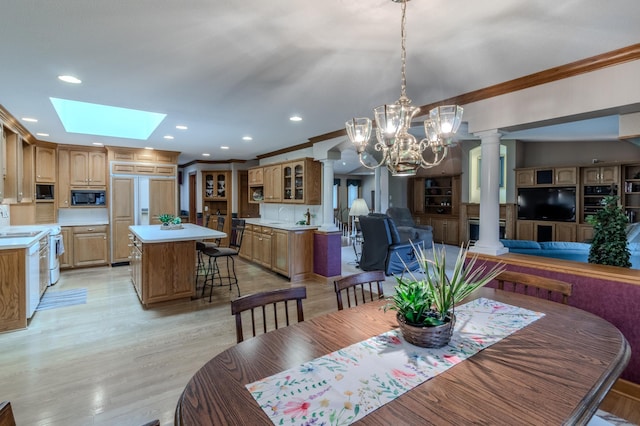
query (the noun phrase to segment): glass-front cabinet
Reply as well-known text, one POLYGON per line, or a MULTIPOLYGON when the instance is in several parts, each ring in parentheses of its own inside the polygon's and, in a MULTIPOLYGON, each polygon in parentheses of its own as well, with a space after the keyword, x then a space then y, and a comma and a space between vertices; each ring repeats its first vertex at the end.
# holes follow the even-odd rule
POLYGON ((299 162, 290 163, 283 166, 283 172, 284 200, 301 203, 305 201, 305 165, 303 160, 299 162))
POLYGON ((204 190, 203 199, 206 200, 227 200, 227 192, 229 188, 228 183, 228 172, 224 171, 204 171, 203 174, 203 192, 204 190))

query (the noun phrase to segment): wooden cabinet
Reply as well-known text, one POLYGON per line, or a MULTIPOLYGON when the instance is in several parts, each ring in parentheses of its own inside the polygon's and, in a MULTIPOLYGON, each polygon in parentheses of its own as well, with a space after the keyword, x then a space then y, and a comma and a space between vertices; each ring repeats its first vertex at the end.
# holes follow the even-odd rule
POLYGON ((289 230, 257 225, 247 224, 240 252, 240 256, 286 277, 293 281, 297 281, 309 278, 313 275, 313 230, 289 230))
POLYGON ((593 238, 594 233, 593 228, 593 226, 589 225, 580 224, 577 228, 577 232, 576 241, 579 242, 590 242, 593 238))
POLYGON ((69 208, 71 204, 70 191, 69 171, 70 165, 69 151, 64 149, 58 149, 58 171, 57 192, 55 196, 58 208, 69 208))
POLYGON ((282 164, 283 202, 315 205, 321 203, 321 163, 308 159, 303 159, 298 161, 282 164))
POLYGON ((545 168, 529 168, 516 170, 516 186, 520 187, 533 186, 558 185, 559 186, 571 186, 577 184, 577 167, 547 167, 545 168))
POLYGON ((253 225, 253 236, 252 247, 253 251, 252 256, 252 260, 256 263, 269 269, 272 267, 272 236, 273 228, 253 225))
POLYGON ((415 178, 411 180, 411 184, 410 195, 412 199, 413 214, 422 213, 429 215, 442 215, 457 216, 459 213, 460 191, 460 175, 429 178, 415 178))
POLYGON ((446 244, 457 245, 460 243, 459 238, 459 221, 457 217, 445 218, 435 217, 433 215, 430 219, 431 226, 433 227, 433 241, 437 243, 442 243, 446 244))
POLYGON ((104 265, 108 264, 108 250, 107 225, 98 225, 96 226, 79 226, 73 227, 73 243, 74 267, 78 267, 104 265))
POLYGON ((6 172, 4 178, 4 195, 3 200, 7 204, 32 203, 34 199, 35 182, 34 178, 35 154, 34 146, 30 144, 19 135, 5 128, 4 133, 6 137, 4 143, 4 161, 6 172))
POLYGON ((640 221, 640 163, 636 164, 631 164, 623 166, 623 191, 622 204, 626 214, 630 223, 635 223, 640 221))
POLYGON ((55 148, 40 146, 36 146, 35 150, 36 162, 36 183, 55 183, 57 175, 56 171, 57 169, 56 165, 57 163, 56 152, 55 148))
POLYGON ((582 168, 582 184, 585 185, 612 184, 618 183, 619 170, 619 166, 615 165, 609 165, 611 166, 589 167, 582 168))
POLYGON ((27 327, 26 296, 26 256, 25 249, 8 249, 4 250, 0 250, 0 332, 18 329, 27 327))
POLYGON ((134 177, 122 177, 114 176, 111 180, 111 216, 110 223, 112 236, 111 243, 111 261, 113 264, 130 261, 130 253, 129 226, 134 225, 135 221, 134 206, 134 177))
POLYGON ((132 235, 131 240, 131 275, 132 283, 141 302, 146 307, 156 303, 195 296, 195 287, 193 281, 196 259, 195 241, 180 241, 144 244, 132 235))
POLYGON ((177 172, 177 167, 174 165, 134 164, 114 163, 111 167, 112 173, 117 174, 125 174, 148 175, 176 176, 177 172))
POLYGON ((64 252, 59 257, 60 268, 63 269, 73 268, 73 227, 61 227, 61 233, 63 240, 64 252))
POLYGON ((75 187, 106 187, 106 155, 104 152, 92 151, 84 151, 70 150, 69 155, 69 178, 70 186, 75 187))
MULTIPOLYGON (((172 151, 141 149, 117 147, 108 147, 108 160, 111 162, 117 162, 144 163, 149 162, 158 163, 177 164, 179 152, 172 151)), ((158 174, 156 171, 152 174, 158 174)))
POLYGON ((522 240, 531 240, 540 242, 551 241, 559 241, 576 242, 578 227, 575 222, 558 222, 544 221, 522 220, 518 220, 517 225, 517 239, 522 240))
POLYGON ((263 177, 263 170, 262 166, 257 168, 249 169, 248 173, 249 185, 252 186, 263 185, 264 182, 263 177))
POLYGON ((202 171, 203 185, 203 200, 227 200, 231 189, 229 177, 229 172, 225 171, 202 171))
POLYGON ((265 166, 263 169, 264 189, 264 202, 282 202, 282 168, 280 164, 276 165, 265 166))

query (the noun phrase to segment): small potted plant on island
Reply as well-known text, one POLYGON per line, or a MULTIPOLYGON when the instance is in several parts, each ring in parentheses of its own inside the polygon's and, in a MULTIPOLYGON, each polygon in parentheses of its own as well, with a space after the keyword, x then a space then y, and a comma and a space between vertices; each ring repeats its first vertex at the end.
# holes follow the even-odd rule
POLYGON ((504 264, 496 264, 489 270, 483 265, 476 266, 477 256, 472 256, 466 263, 468 247, 461 246, 450 277, 445 270, 445 248, 438 249, 434 244, 432 261, 421 246, 414 247, 417 260, 422 267, 421 279, 410 271, 408 277, 396 277, 397 283, 395 295, 389 298, 385 310, 395 310, 402 335, 406 341, 417 346, 436 348, 446 345, 450 340, 455 323, 455 306, 477 289, 492 281, 504 268, 504 264))
POLYGON ((158 220, 161 222, 161 229, 166 230, 172 229, 171 228, 171 224, 172 224, 175 217, 174 215, 170 214, 163 213, 158 216, 158 220))

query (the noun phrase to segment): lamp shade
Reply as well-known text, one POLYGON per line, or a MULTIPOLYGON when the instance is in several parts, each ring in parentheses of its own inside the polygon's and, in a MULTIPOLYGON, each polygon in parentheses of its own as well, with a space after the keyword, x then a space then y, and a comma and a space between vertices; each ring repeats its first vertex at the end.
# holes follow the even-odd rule
POLYGON ((366 202, 363 198, 358 198, 353 201, 351 208, 349 212, 349 216, 355 216, 368 215, 370 211, 366 202))

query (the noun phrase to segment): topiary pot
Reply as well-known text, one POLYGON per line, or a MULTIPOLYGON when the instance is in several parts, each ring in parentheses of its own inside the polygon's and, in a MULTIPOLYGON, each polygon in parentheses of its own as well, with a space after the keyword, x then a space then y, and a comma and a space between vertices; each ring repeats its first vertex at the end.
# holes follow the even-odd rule
POLYGON ((452 315, 449 319, 449 321, 442 325, 429 327, 409 324, 402 315, 397 315, 397 319, 403 337, 407 342, 420 347, 431 348, 439 348, 448 344, 452 335, 455 323, 455 315, 452 315))

